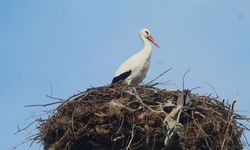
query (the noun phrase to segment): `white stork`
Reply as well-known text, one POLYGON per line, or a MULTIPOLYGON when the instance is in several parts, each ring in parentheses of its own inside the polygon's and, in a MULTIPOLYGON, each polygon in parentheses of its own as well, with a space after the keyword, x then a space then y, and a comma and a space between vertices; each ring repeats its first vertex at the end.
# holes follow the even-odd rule
POLYGON ((122 63, 118 70, 116 71, 115 76, 112 81, 112 84, 122 81, 124 81, 129 85, 137 85, 142 82, 142 81, 147 75, 150 69, 150 59, 152 51, 152 47, 150 42, 151 42, 156 46, 159 48, 161 47, 154 41, 154 40, 151 35, 149 30, 145 28, 144 28, 140 30, 139 35, 144 45, 144 48, 122 63))

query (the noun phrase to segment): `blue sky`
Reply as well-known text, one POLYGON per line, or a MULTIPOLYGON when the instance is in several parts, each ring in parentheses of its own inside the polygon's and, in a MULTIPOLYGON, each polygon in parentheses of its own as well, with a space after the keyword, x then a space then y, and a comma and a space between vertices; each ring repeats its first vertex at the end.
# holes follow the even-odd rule
MULTIPOLYGON (((0 100, 1 104, 0 115, 2 119, 0 126, 1 133, 0 138, 0 149, 10 149, 24 140, 28 133, 14 135, 17 125, 24 126, 33 120, 27 118, 33 115, 39 115, 44 108, 25 108, 24 105, 45 103, 52 102, 45 95, 50 94, 52 85, 52 96, 66 98, 80 90, 84 90, 91 86, 100 86, 110 83, 116 70, 125 59, 143 47, 138 37, 139 28, 145 27, 149 28, 152 34, 161 47, 161 50, 154 47, 151 62, 151 73, 145 81, 152 79, 168 68, 174 68, 161 80, 165 81, 169 80, 177 85, 166 85, 159 88, 176 89, 182 88, 181 78, 187 69, 192 68, 186 78, 186 85, 189 89, 200 85, 202 87, 194 91, 201 94, 214 92, 203 82, 206 81, 213 85, 220 97, 231 101, 239 90, 239 113, 250 115, 249 110, 250 56, 250 1, 246 0, 160 0, 156 1, 150 0, 131 0, 121 1, 109 0, 103 1, 91 0, 36 0, 0 0, 0 66, 1 70, 0 81, 0 100)), ((18 147, 17 149, 28 149, 35 150, 39 148, 39 144, 34 144, 30 149, 28 144, 18 147)), ((246 135, 250 140, 250 133, 246 135)))

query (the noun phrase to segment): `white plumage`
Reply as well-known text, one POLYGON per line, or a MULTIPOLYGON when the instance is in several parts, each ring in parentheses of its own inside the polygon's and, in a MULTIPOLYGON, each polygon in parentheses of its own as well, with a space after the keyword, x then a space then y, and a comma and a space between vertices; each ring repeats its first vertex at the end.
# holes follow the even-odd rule
POLYGON ((148 29, 144 28, 140 30, 139 34, 142 41, 144 45, 144 48, 138 52, 121 64, 121 65, 118 69, 115 74, 115 76, 112 81, 112 84, 115 83, 122 81, 124 81, 129 85, 137 85, 142 82, 142 81, 147 75, 150 69, 150 59, 152 51, 152 47, 150 42, 151 42, 159 48, 159 46, 154 40, 150 34, 150 32, 148 29))

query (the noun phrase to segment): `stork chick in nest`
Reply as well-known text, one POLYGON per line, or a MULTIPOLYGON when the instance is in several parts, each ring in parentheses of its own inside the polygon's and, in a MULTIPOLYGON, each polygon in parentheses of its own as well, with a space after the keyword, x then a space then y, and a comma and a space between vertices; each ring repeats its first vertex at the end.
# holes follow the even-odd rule
POLYGON ((121 64, 121 65, 116 72, 111 84, 117 83, 118 82, 123 81, 129 85, 137 85, 143 81, 143 80, 147 75, 150 69, 150 59, 152 51, 151 41, 156 47, 160 48, 160 46, 156 43, 151 35, 149 30, 145 28, 144 28, 140 30, 139 34, 142 41, 144 45, 144 48, 138 52, 121 64))

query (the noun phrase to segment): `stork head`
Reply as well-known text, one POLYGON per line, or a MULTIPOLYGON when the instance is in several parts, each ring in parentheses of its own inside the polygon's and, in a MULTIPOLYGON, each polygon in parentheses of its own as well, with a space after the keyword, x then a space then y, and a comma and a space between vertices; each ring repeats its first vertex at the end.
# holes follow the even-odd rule
POLYGON ((160 48, 160 47, 155 41, 151 35, 149 30, 145 28, 142 28, 140 31, 140 36, 145 38, 149 41, 153 43, 156 47, 160 48))

